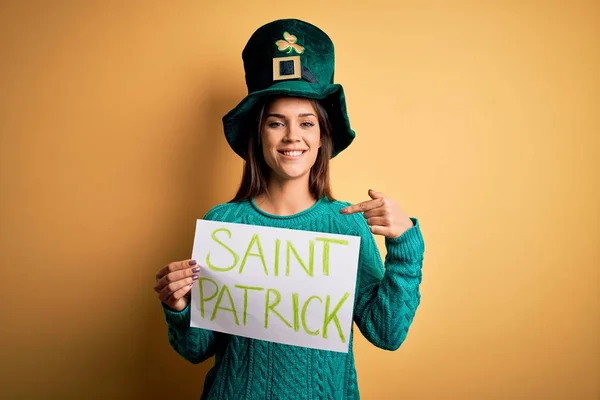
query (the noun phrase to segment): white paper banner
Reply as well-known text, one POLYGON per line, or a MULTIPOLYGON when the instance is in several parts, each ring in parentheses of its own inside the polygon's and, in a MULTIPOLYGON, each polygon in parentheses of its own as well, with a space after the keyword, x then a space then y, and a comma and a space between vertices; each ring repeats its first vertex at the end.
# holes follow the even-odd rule
POLYGON ((342 352, 347 352, 352 319, 358 259, 361 237, 211 221, 197 220, 192 257, 201 268, 200 277, 192 289, 191 314, 191 326, 252 338, 298 346, 342 352))

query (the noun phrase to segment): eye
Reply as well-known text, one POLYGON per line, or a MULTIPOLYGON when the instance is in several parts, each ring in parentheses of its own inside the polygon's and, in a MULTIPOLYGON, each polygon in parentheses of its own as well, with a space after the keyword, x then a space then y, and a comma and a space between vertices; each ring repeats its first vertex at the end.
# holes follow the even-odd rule
POLYGON ((284 123, 282 123, 278 121, 271 121, 273 122, 269 122, 268 125, 271 128, 276 128, 284 125, 282 124, 284 123))
POLYGON ((312 127, 316 125, 313 122, 309 121, 304 121, 301 125, 304 127, 312 127))

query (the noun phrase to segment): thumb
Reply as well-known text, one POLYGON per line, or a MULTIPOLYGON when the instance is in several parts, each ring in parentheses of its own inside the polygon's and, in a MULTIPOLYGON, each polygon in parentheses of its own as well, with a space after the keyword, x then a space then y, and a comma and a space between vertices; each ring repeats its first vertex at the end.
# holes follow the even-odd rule
POLYGON ((371 189, 369 189, 368 193, 370 197, 374 200, 376 199, 385 197, 383 193, 375 191, 371 189))

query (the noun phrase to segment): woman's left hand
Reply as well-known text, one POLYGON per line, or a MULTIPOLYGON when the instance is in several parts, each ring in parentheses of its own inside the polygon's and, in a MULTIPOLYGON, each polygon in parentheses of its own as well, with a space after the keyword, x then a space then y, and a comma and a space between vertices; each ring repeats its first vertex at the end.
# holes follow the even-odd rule
POLYGON ((388 198, 382 193, 371 190, 368 193, 372 200, 365 201, 345 208, 341 210, 341 214, 350 214, 362 212, 373 234, 382 235, 392 239, 397 238, 410 228, 414 226, 411 220, 400 208, 397 202, 388 198))

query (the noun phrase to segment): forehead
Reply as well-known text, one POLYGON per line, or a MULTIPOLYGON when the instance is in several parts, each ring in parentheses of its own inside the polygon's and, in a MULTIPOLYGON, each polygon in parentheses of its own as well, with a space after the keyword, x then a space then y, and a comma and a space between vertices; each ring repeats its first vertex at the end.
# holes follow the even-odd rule
POLYGON ((280 97, 273 100, 268 106, 266 110, 267 113, 288 114, 294 114, 311 113, 316 114, 316 111, 313 106, 311 101, 305 98, 285 97, 280 97))

